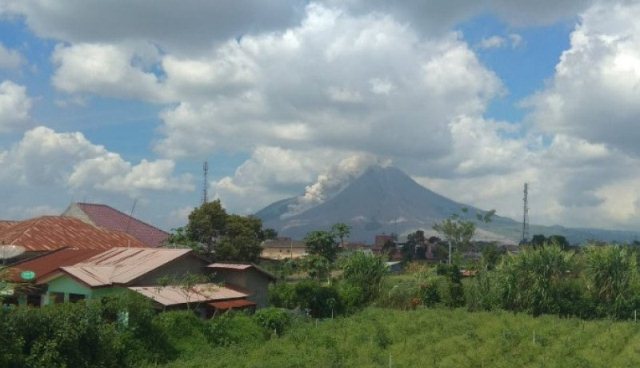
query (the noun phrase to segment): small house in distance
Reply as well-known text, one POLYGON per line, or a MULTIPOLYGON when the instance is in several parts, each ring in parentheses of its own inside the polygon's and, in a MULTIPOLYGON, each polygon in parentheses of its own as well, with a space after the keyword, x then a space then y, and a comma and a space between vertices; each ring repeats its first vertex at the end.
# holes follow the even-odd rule
POLYGON ((268 260, 274 260, 276 261, 290 259, 296 259, 308 256, 306 244, 302 241, 298 241, 288 237, 277 237, 279 238, 266 240, 262 244, 263 249, 260 258, 268 260))

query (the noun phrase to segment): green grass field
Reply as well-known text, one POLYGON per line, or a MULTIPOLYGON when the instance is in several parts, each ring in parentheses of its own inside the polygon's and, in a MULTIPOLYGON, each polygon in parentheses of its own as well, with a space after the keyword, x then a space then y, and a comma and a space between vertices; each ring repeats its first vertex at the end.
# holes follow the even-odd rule
POLYGON ((353 316, 318 322, 296 322, 283 336, 256 343, 246 342, 222 348, 203 345, 194 337, 189 341, 185 340, 180 358, 166 366, 173 367, 415 367, 640 367, 640 325, 632 322, 586 321, 575 319, 561 319, 549 316, 535 318, 530 316, 505 312, 471 313, 464 310, 424 309, 409 311, 370 308, 353 316))

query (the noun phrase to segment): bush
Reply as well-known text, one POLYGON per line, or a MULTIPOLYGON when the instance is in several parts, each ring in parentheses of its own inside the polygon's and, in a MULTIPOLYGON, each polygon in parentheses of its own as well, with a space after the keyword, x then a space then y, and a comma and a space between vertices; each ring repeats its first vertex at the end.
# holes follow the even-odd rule
POLYGON ((297 308, 308 312, 310 316, 317 318, 325 318, 344 312, 343 302, 338 290, 332 286, 323 286, 318 281, 312 280, 304 280, 294 285, 286 284, 281 284, 270 289, 270 301, 273 306, 282 308, 293 309, 297 308))
POLYGON ((266 308, 258 311, 253 317, 256 322, 260 326, 264 328, 268 331, 274 331, 279 336, 283 334, 285 330, 290 326, 291 320, 290 316, 285 310, 278 308, 266 308))
POLYGON ((251 317, 241 312, 227 312, 220 316, 210 320, 207 324, 205 331, 208 341, 214 345, 219 346, 228 346, 238 344, 245 344, 263 342, 265 339, 265 332, 262 327, 257 324, 251 317))
POLYGON ((369 255, 362 252, 356 252, 344 261, 342 268, 344 281, 362 289, 362 303, 368 302, 374 299, 379 293, 384 277, 388 272, 385 261, 380 257, 369 255))

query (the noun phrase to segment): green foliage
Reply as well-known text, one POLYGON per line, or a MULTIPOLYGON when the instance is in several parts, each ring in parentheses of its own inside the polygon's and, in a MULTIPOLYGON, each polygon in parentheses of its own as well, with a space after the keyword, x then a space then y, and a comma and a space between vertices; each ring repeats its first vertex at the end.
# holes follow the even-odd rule
POLYGON ((334 262, 337 256, 338 250, 338 245, 335 239, 335 235, 331 232, 323 231, 312 231, 306 235, 304 241, 308 249, 308 252, 313 255, 317 255, 325 258, 330 262, 334 262))
POLYGON ((517 311, 526 311, 535 315, 546 313, 556 314, 562 313, 560 299, 563 293, 567 291, 567 276, 575 272, 573 258, 574 252, 563 252, 559 246, 552 245, 540 248, 526 248, 518 255, 506 257, 503 262, 497 270, 502 278, 501 282, 502 302, 504 308, 517 311))
POLYGON ((344 223, 337 223, 332 226, 331 232, 335 235, 334 236, 341 240, 340 241, 339 245, 344 246, 344 239, 349 237, 351 228, 350 226, 344 223))
POLYGON ((195 241, 205 245, 208 254, 213 251, 213 246, 216 240, 224 231, 228 215, 218 199, 211 202, 205 203, 191 212, 188 217, 189 221, 186 230, 189 240, 195 241))
POLYGON ((89 301, 85 303, 69 303, 52 305, 41 308, 14 308, 0 312, 0 361, 3 366, 50 367, 119 367, 136 366, 144 362, 163 362, 175 357, 175 350, 169 345, 165 334, 153 324, 153 313, 148 306, 130 295, 105 301, 89 301), (123 325, 113 318, 114 311, 129 312, 129 325, 123 325))
POLYGON ((640 278, 636 256, 630 252, 628 248, 620 246, 609 246, 601 247, 591 246, 586 249, 586 268, 585 272, 587 284, 592 297, 597 307, 597 315, 602 316, 608 316, 616 318, 629 318, 639 306, 640 278))
POLYGON ((191 212, 186 230, 177 231, 170 239, 175 242, 179 240, 188 244, 198 243, 204 245, 204 253, 213 254, 218 261, 256 262, 262 250, 260 243, 266 238, 278 236, 273 229, 262 229, 262 224, 260 219, 250 216, 242 216, 226 213, 219 200, 206 203, 191 212))
POLYGON ((362 252, 356 252, 345 260, 342 265, 344 281, 361 289, 363 294, 363 302, 368 302, 377 297, 384 277, 388 272, 385 261, 381 257, 369 255, 362 252))
POLYGON ((220 316, 212 319, 207 323, 206 330, 207 340, 215 346, 227 346, 239 344, 251 344, 263 342, 265 339, 265 330, 260 326, 249 316, 243 313, 227 312, 220 316))
POLYGON ((635 367, 640 365, 640 356, 637 351, 640 337, 637 333, 637 325, 631 322, 585 321, 547 316, 535 318, 526 315, 500 312, 486 312, 470 313, 461 309, 420 309, 408 311, 369 308, 350 317, 321 321, 297 321, 281 337, 256 344, 249 343, 221 348, 208 348, 194 354, 184 355, 179 360, 169 363, 168 367, 359 367, 490 367, 635 367))
POLYGON ((307 271, 310 278, 318 281, 323 280, 327 280, 329 277, 331 272, 332 266, 331 262, 328 259, 321 255, 316 254, 312 254, 301 259, 299 263, 302 269, 307 271))
POLYGON ((284 333, 291 323, 291 318, 287 311, 283 309, 279 308, 265 308, 256 312, 253 317, 257 324, 262 327, 268 331, 274 331, 276 335, 280 336, 284 333))
POLYGON ((333 316, 342 313, 344 306, 340 294, 335 286, 325 286, 314 280, 305 280, 299 282, 294 285, 282 283, 270 288, 269 298, 270 304, 276 307, 291 309, 299 309, 303 311, 308 312, 310 316, 318 318, 324 318, 333 316))

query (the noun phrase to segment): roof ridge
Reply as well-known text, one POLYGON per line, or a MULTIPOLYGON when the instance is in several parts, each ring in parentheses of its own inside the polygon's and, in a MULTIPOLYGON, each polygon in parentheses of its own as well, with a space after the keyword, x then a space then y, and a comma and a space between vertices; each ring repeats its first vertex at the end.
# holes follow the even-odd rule
POLYGON ((106 207, 115 211, 121 214, 139 222, 155 229, 163 232, 168 234, 170 233, 157 227, 151 224, 146 222, 126 213, 108 205, 100 203, 99 203, 77 202, 76 203, 76 204, 81 205, 99 206, 106 207))

